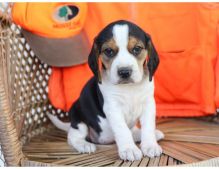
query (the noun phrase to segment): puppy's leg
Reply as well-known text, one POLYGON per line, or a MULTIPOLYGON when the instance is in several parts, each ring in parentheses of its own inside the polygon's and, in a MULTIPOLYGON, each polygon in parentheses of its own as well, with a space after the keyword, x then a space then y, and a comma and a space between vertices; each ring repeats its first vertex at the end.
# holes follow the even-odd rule
POLYGON ((158 144, 156 138, 155 129, 156 111, 156 107, 154 98, 153 96, 149 98, 148 98, 144 107, 145 110, 144 111, 140 118, 141 128, 142 132, 141 133, 141 149, 144 155, 147 156, 151 157, 160 156, 162 153, 162 149, 158 144))
POLYGON ((87 126, 83 123, 79 123, 77 126, 79 127, 77 129, 72 127, 69 129, 67 138, 68 140, 68 144, 74 147, 78 152, 83 153, 90 153, 95 152, 96 148, 96 146, 94 144, 87 141, 86 142, 86 138, 88 134, 88 130, 87 126))
MULTIPOLYGON (((141 140, 141 129, 135 126, 132 128, 132 133, 134 141, 136 142, 140 142, 141 140)), ((164 138, 164 133, 161 131, 157 129, 155 131, 156 140, 158 141, 164 138)))
POLYGON ((132 135, 132 134, 125 121, 123 114, 118 110, 119 106, 114 106, 114 105, 107 108, 105 106, 104 111, 107 112, 106 115, 113 132, 116 144, 117 144, 118 149, 120 158, 124 160, 134 161, 135 160, 140 160, 142 157, 142 153, 140 149, 138 148, 134 142, 132 135), (117 108, 118 109, 113 109, 113 108, 117 108))

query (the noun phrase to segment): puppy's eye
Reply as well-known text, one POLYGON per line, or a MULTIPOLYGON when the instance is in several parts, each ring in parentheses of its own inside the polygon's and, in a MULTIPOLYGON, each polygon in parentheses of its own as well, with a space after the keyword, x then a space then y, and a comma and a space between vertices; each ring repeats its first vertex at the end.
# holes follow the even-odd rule
POLYGON ((142 50, 142 47, 138 46, 136 46, 132 49, 132 53, 136 56, 140 54, 142 50))
POLYGON ((109 48, 105 49, 103 52, 106 56, 111 57, 113 57, 115 55, 115 51, 113 49, 109 48))

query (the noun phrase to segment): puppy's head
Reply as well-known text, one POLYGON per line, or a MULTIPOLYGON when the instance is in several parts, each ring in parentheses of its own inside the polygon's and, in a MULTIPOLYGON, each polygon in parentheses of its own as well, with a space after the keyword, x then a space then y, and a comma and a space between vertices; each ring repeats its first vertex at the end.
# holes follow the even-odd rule
POLYGON ((98 35, 94 40, 93 46, 88 59, 88 63, 95 76, 96 76, 101 84, 101 76, 107 76, 111 83, 116 84, 120 84, 137 83, 141 81, 145 76, 149 76, 150 82, 159 63, 158 55, 155 49, 151 39, 149 35, 136 25, 127 21, 121 20, 112 23, 105 27, 98 35))

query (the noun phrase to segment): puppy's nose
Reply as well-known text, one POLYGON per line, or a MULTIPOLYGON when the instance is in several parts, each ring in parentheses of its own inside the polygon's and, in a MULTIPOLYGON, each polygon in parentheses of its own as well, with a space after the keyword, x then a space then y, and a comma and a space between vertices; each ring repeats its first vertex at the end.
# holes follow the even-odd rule
POLYGON ((126 79, 130 77, 132 72, 132 69, 128 67, 123 67, 118 69, 118 73, 119 77, 124 78, 122 79, 126 79))

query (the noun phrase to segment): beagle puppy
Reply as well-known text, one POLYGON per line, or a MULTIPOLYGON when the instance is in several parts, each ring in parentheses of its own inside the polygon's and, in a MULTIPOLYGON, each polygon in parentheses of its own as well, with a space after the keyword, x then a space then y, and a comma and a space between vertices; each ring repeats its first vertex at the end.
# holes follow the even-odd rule
POLYGON ((162 152, 162 148, 158 145, 157 140, 164 138, 163 132, 156 130, 155 124, 156 112, 156 106, 154 96, 154 85, 153 76, 159 64, 159 58, 152 42, 151 37, 136 25, 128 21, 120 20, 110 24, 103 29, 94 40, 93 46, 88 59, 88 63, 94 75, 87 83, 84 87, 79 98, 72 106, 69 112, 70 119, 70 123, 62 123, 55 115, 47 114, 51 121, 60 129, 65 130, 68 134, 68 143, 78 151, 82 153, 90 153, 95 152, 96 148, 94 143, 101 144, 109 144, 115 142, 118 148, 118 152, 121 159, 132 161, 141 159, 142 155, 151 157, 160 156, 162 152), (141 129, 135 126, 138 120, 140 121, 141 129), (140 141, 140 148, 134 143, 140 141))

